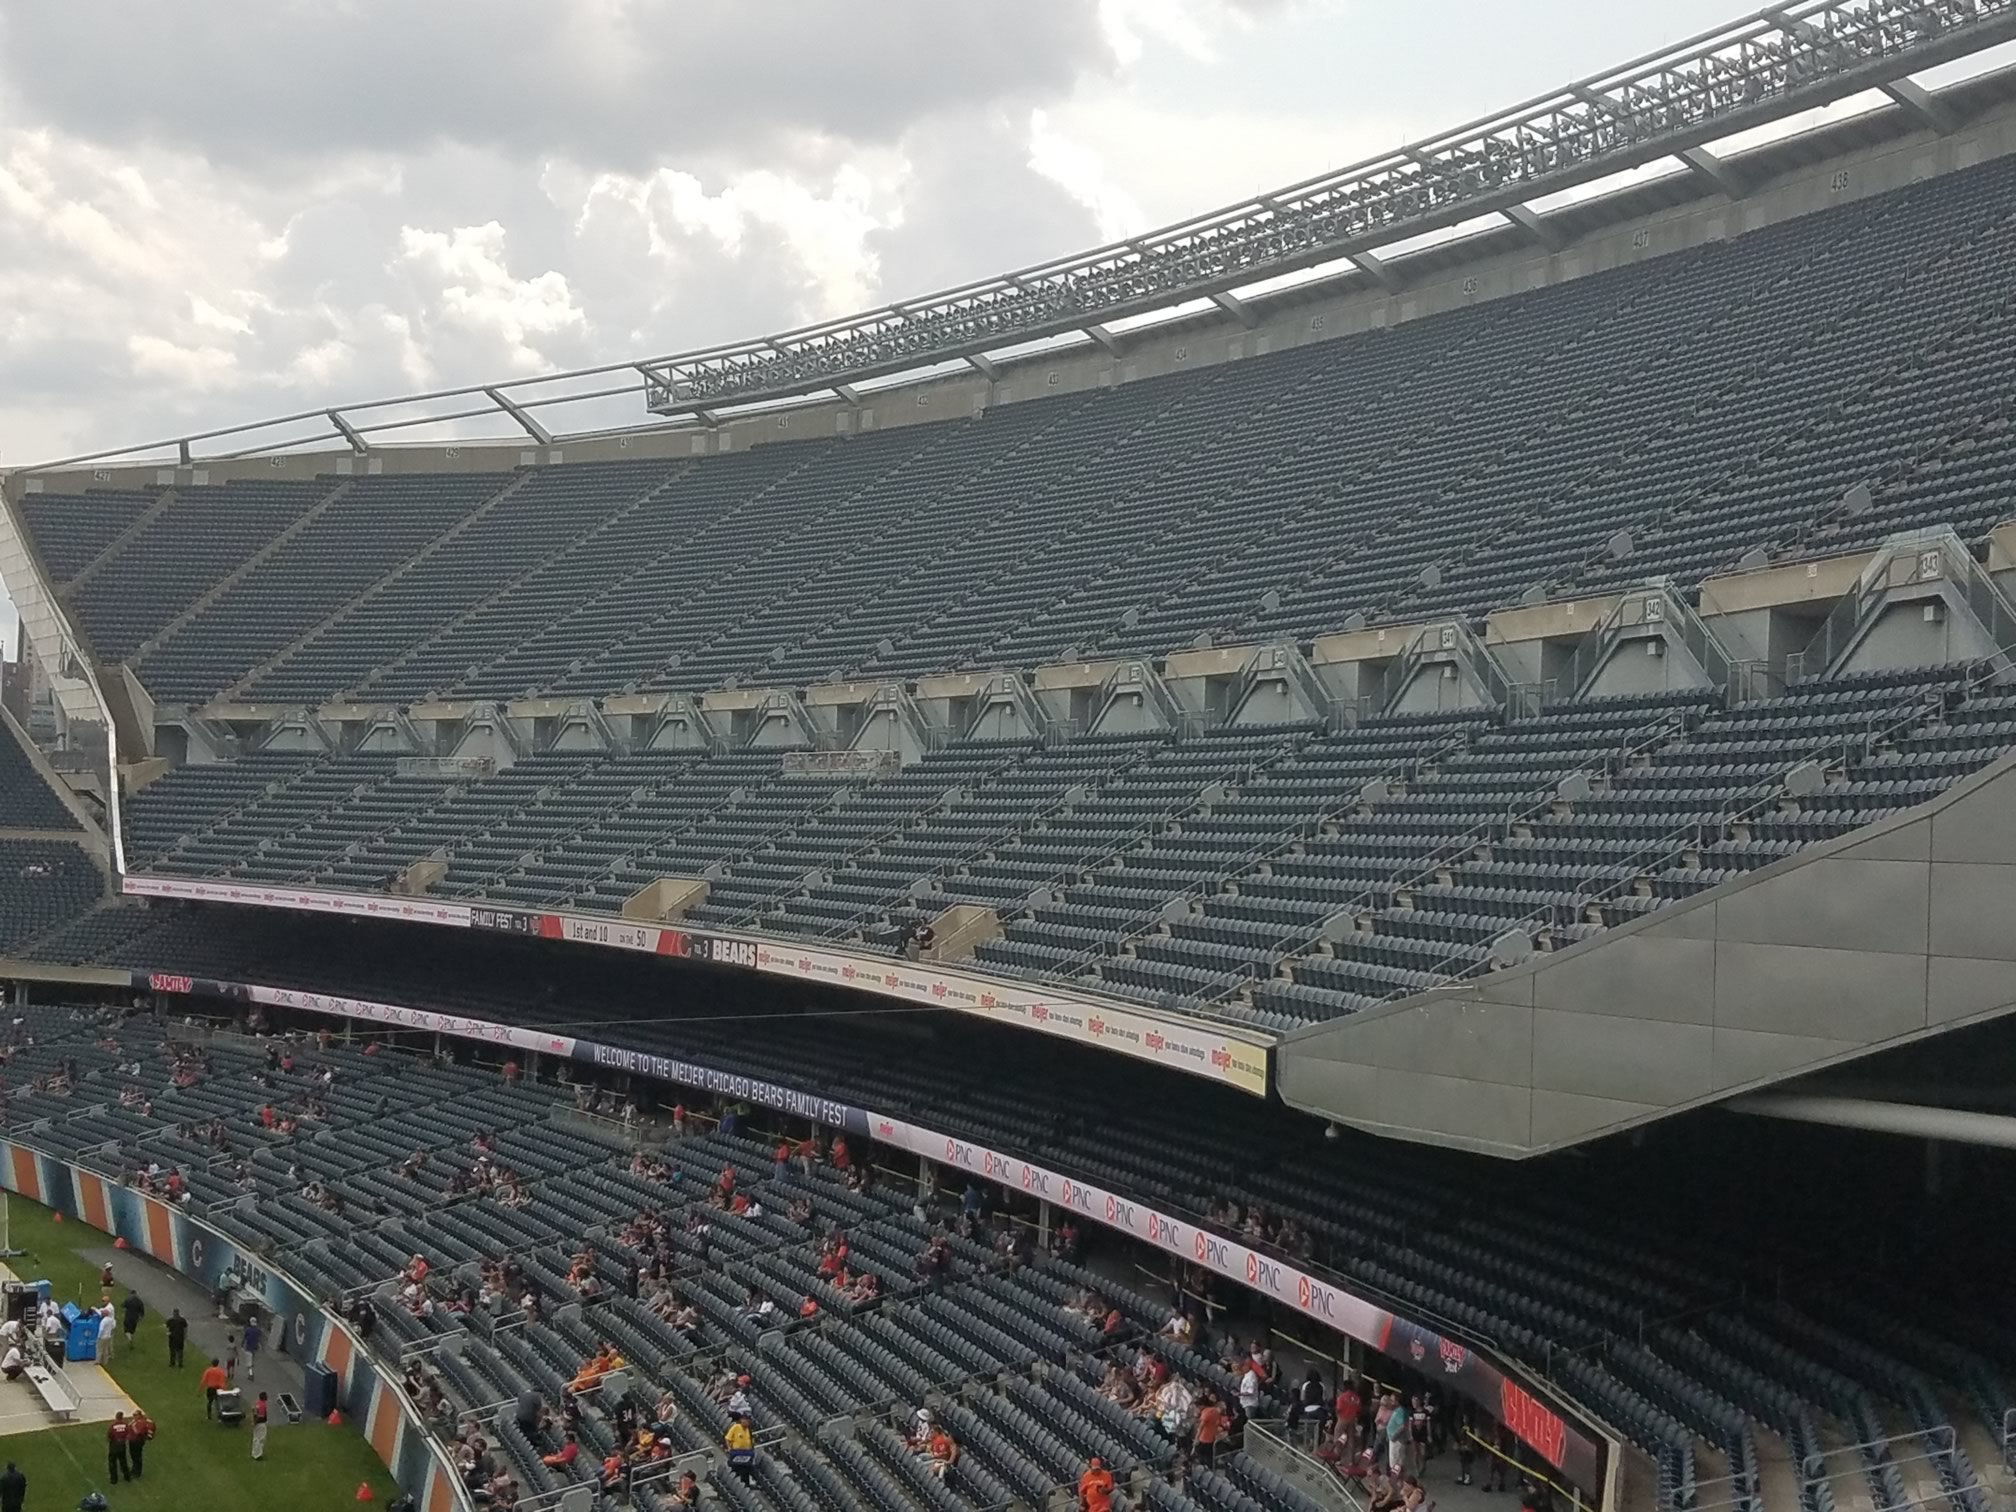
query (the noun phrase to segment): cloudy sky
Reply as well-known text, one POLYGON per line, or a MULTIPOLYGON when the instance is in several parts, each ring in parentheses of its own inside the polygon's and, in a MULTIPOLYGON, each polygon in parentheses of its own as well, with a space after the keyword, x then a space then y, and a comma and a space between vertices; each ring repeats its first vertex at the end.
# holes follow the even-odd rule
POLYGON ((1415 8, 1349 0, 555 0, 207 0, 197 7, 112 0, 0 0, 0 467, 315 405, 666 351, 778 329, 1017 266, 1158 224, 1399 145, 1716 24, 1741 1, 1438 0, 1430 27, 1415 8))

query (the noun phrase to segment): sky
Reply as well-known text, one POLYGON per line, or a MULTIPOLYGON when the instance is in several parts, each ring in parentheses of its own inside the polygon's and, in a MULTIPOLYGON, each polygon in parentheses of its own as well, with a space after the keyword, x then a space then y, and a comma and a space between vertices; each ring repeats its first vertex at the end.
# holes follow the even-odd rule
POLYGON ((661 353, 788 328, 1065 254, 1344 165, 1527 98, 1730 19, 1742 1, 1440 0, 1432 12, 1352 0, 874 0, 208 0, 201 6, 132 5, 128 0, 0 0, 0 468, 323 405, 661 353))

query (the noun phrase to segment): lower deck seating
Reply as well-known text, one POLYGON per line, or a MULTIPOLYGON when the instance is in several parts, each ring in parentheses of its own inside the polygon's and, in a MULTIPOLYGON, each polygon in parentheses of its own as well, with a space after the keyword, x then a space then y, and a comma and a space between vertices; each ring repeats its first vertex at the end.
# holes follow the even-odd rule
MULTIPOLYGON (((1965 1228, 1958 1210, 1929 1208, 1916 1220, 1924 1244, 1890 1265, 1835 1237, 1827 1213, 1802 1195, 1804 1177, 1753 1189, 1736 1147, 1685 1159, 1600 1147, 1583 1160, 1514 1168, 1351 1135, 1326 1141, 1312 1122, 1208 1085, 1184 1084, 1112 1058, 1061 1057, 1013 1032, 966 1022, 900 1030, 802 1015, 759 984, 669 999, 652 963, 585 959, 549 988, 533 942, 418 940, 399 927, 196 908, 122 910, 131 930, 109 961, 191 974, 262 980, 523 1023, 565 1025, 592 1014, 599 1037, 822 1094, 1007 1150, 1291 1257, 1313 1257, 1343 1282, 1491 1340, 1586 1404, 1655 1457, 1668 1495, 1680 1505, 1710 1476, 1697 1453, 1748 1475, 1761 1434, 1797 1458, 1839 1438, 1832 1424, 1901 1424, 1943 1446, 1948 1422, 1977 1450, 2016 1404, 2016 1312, 1996 1282, 2008 1234, 1945 1238, 1940 1214, 1965 1228), (1757 1281, 1795 1264, 1803 1283, 1795 1296, 1757 1281)), ((462 1397, 567 1372, 600 1340, 620 1349, 655 1377, 726 1350, 765 1380, 759 1426, 809 1434, 839 1412, 911 1398, 920 1378, 1026 1373, 1026 1361, 1051 1357, 1060 1316, 1022 1291, 999 1293, 977 1274, 942 1299, 914 1295, 904 1269, 923 1239, 906 1200, 853 1192, 829 1170, 804 1191, 775 1186, 769 1141, 690 1141, 661 1174, 556 1118, 551 1103, 464 1072, 343 1052, 328 1121, 343 1134, 287 1147, 250 1127, 251 1084, 237 1085, 219 1048, 219 1074, 186 1091, 155 1090, 150 1117, 118 1106, 115 1052, 30 1011, 35 1047, 15 1057, 9 1126, 43 1125, 38 1137, 80 1153, 150 1138, 149 1149, 178 1150, 163 1127, 221 1115, 250 1154, 195 1178, 218 1223, 332 1288, 381 1284, 418 1248, 452 1268, 510 1253, 558 1297, 581 1233, 611 1234, 595 1262, 605 1290, 622 1279, 623 1232, 641 1207, 690 1214, 726 1164, 763 1197, 763 1216, 712 1214, 706 1264, 681 1284, 698 1316, 669 1337, 620 1302, 555 1312, 544 1326, 468 1354, 462 1397), (851 1306, 821 1286, 817 1239, 831 1215, 882 1279, 892 1309, 851 1306), (491 1158, 522 1184, 522 1202, 471 1189, 471 1140, 494 1136, 491 1158), (787 1310, 812 1294, 826 1321, 812 1330, 773 1333, 752 1307, 787 1310), (68 1055, 79 1060, 88 1096, 33 1083, 68 1055), (288 1166, 347 1196, 340 1214, 289 1186, 288 1166), (793 1225, 788 1203, 809 1198, 813 1229, 793 1225)), ((381 1327, 413 1346, 463 1324, 385 1307, 381 1327)), ((1843 1499, 1882 1489, 1890 1458, 1830 1471, 1843 1499)), ((1868 1219, 1865 1160, 1850 1183, 1843 1235, 1868 1219)), ((1975 1462, 1965 1448, 1943 1460, 1964 1505, 1975 1462)), ((1011 1490, 1031 1471, 982 1461, 1011 1490)), ((1024 1273, 1039 1295, 1071 1273, 1024 1273)), ((1020 1441, 979 1407, 972 1410, 1010 1443, 1020 1441)))

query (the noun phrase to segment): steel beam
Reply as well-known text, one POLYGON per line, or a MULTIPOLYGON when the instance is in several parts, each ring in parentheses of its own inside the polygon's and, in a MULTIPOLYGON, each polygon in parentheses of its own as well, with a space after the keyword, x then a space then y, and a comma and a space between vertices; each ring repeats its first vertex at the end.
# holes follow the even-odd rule
POLYGON ((1714 190, 1734 201, 1743 198, 1748 191, 1740 175, 1727 164, 1704 147, 1696 147, 1678 154, 1681 161, 1699 178, 1714 190))
POLYGON ((484 390, 485 394, 508 416, 542 447, 550 447, 553 443, 553 437, 550 431, 527 411, 499 389, 493 387, 484 390))
POLYGON ((1502 211, 1507 220, 1521 231, 1531 240, 1551 252, 1558 252, 1566 243, 1555 226, 1525 205, 1514 205, 1502 211))

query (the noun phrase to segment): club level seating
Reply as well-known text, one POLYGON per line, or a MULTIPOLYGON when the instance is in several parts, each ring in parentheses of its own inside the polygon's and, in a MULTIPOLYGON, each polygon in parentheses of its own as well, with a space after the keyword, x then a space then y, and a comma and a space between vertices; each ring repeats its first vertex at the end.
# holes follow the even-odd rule
POLYGON ((74 831, 79 828, 76 820, 38 771, 20 740, 11 721, 0 720, 0 830, 74 831))
POLYGON ((1927 799, 2016 745, 2016 696, 1966 666, 1891 670, 1810 682, 1730 708, 1710 690, 1572 700, 1517 718, 1482 709, 1376 718, 1335 734, 1305 725, 1032 742, 961 739, 876 782, 786 772, 781 752, 539 754, 471 780, 401 774, 393 757, 264 753, 169 773, 128 805, 130 864, 145 872, 346 889, 381 889, 419 860, 445 861, 437 895, 612 913, 655 876, 712 876, 709 896, 689 922, 860 945, 961 902, 996 909, 1005 937, 979 946, 977 965, 1283 1030, 1489 969, 1507 939, 1555 949, 1927 799), (1825 785, 1794 799, 1783 790, 1786 774, 1808 762, 1825 769, 1825 785))
POLYGON ((2016 441, 2003 397, 2016 350, 2016 315, 1991 273, 2016 253, 2016 160, 2004 158, 1693 248, 1393 327, 1103 389, 999 405, 982 417, 682 460, 527 467, 505 476, 440 474, 28 496, 22 508, 42 558, 101 659, 131 660, 158 701, 323 702, 345 694, 382 702, 716 688, 732 678, 795 687, 837 676, 900 678, 941 669, 1167 651, 1214 639, 1302 639, 1355 622, 1416 621, 1668 575, 1683 589, 1756 553, 1778 560, 1866 547, 1899 530, 1944 523, 1974 541, 2007 515, 2016 441))
MULTIPOLYGON (((380 1328, 403 1351, 468 1329, 445 1310, 423 1321, 393 1303, 383 1283, 417 1250, 444 1276, 507 1251, 556 1296, 579 1233, 612 1231, 643 1205, 683 1215, 728 1166, 766 1201, 762 1218, 714 1213, 705 1258, 680 1284, 701 1320, 682 1334, 620 1297, 432 1356, 463 1406, 553 1388, 605 1339, 682 1402, 681 1447, 711 1443, 726 1422, 698 1384, 724 1362, 757 1376, 758 1426, 802 1436, 780 1457, 793 1481, 831 1471, 861 1500, 919 1488, 869 1429, 852 1459, 825 1429, 833 1416, 917 1401, 919 1388, 968 1381, 951 1422, 974 1467, 953 1496, 1051 1484, 1070 1455, 1164 1465, 1168 1445, 1057 1371, 1032 1378, 1030 1362, 1094 1342, 1057 1305, 1079 1285, 1097 1284, 1140 1325, 1159 1321, 1149 1304, 1062 1262, 991 1276, 962 1241, 956 1283, 934 1296, 903 1270, 925 1234, 901 1197, 847 1190, 826 1170, 776 1186, 766 1138, 709 1134, 672 1147, 673 1174, 650 1179, 536 1088, 510 1089, 457 1068, 334 1047, 254 1082, 260 1051, 227 1038, 210 1045, 215 1068, 192 1088, 171 1087, 152 1024, 127 1024, 117 1050, 98 1044, 104 1028, 37 1007, 8 1069, 7 1121, 114 1174, 150 1159, 186 1164, 210 1221, 327 1289, 378 1287, 380 1328), (860 1262, 884 1277, 885 1303, 862 1310, 819 1288, 814 1239, 781 1215, 788 1196, 810 1197, 817 1231, 844 1225, 860 1262), (259 1128, 258 1103, 306 1094, 324 1063, 336 1068, 326 1126, 284 1143, 259 1128), (530 1193, 523 1208, 455 1190, 484 1131, 530 1193), (807 1292, 830 1304, 814 1329, 780 1329, 746 1315, 750 1289, 790 1312, 807 1292), (224 1118, 234 1154, 217 1165, 179 1127, 224 1118), (138 1047, 148 1114, 118 1106, 126 1044, 138 1047), (301 1198, 289 1166, 349 1199, 340 1216, 301 1198), (37 1082, 73 1061, 83 1082, 51 1093, 37 1082)), ((685 1023, 627 962, 588 965, 568 984, 618 1042, 702 1058, 722 1068, 806 1085, 1007 1150, 1235 1231, 1292 1220, 1295 1249, 1334 1266, 1352 1283, 1492 1339, 1600 1414, 1654 1459, 1666 1500, 1708 1505, 1709 1462, 1734 1478, 1711 1495, 1762 1506, 1761 1434, 1793 1457, 1829 1453, 1827 1474, 1800 1489, 1801 1507, 1823 1512, 1836 1496, 1890 1496, 1902 1453, 1880 1445, 1895 1423, 1924 1438, 1928 1471, 1955 1512, 1983 1512, 1973 1462, 2016 1400, 2016 1320, 1991 1276, 1949 1250, 1950 1265, 1914 1259, 1907 1293, 1825 1245, 1792 1298, 1746 1284, 1777 1211, 1740 1205, 1749 1247, 1697 1231, 1664 1192, 1620 1190, 1583 1167, 1484 1168, 1450 1153, 1367 1140, 1323 1141, 1309 1123, 1209 1087, 1187 1092, 1183 1119, 1165 1116, 1151 1071, 1047 1055, 1010 1033, 898 1039, 756 1005, 728 1025, 710 993, 685 1023)), ((355 926, 161 910, 144 957, 165 970, 243 972, 527 1022, 578 1017, 507 960, 460 943, 422 951, 397 929, 371 925, 389 949, 358 950, 355 926)), ((605 1239, 596 1260, 604 1290, 617 1291, 631 1253, 605 1239)), ((1183 1357, 1184 1373, 1215 1380, 1208 1358, 1183 1357)))
POLYGON ((59 842, 0 839, 0 955, 6 955, 35 938, 76 919, 102 898, 106 883, 98 864, 80 845, 59 842))

